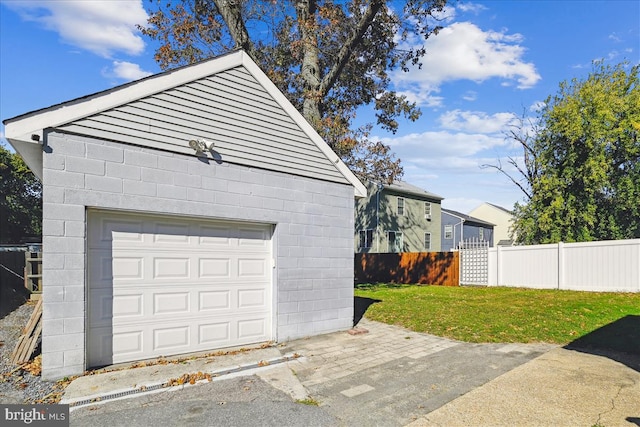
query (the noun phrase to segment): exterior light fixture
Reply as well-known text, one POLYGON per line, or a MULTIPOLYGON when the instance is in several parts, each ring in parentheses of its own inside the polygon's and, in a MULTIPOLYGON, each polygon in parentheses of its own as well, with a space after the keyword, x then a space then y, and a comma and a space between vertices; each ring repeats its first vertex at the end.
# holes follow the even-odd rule
POLYGON ((209 152, 213 149, 214 145, 214 142, 210 142, 203 139, 193 139, 188 142, 190 148, 195 149, 196 155, 202 155, 206 152, 204 151, 209 151, 209 152))

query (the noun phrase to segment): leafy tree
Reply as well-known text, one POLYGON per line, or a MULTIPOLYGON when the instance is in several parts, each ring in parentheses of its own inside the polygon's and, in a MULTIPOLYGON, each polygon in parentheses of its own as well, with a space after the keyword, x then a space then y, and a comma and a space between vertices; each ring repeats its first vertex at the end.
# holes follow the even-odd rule
POLYGON ((2 145, 0 145, 0 232, 0 243, 18 243, 26 240, 30 237, 41 235, 42 209, 42 188, 41 184, 27 166, 19 155, 8 150, 2 145))
POLYGON ((631 66, 626 62, 611 67, 600 61, 593 64, 593 70, 585 80, 574 79, 560 84, 558 93, 548 98, 541 112, 534 134, 514 133, 527 154, 525 168, 520 170, 525 179, 526 202, 515 206, 515 232, 518 242, 526 244, 636 238, 640 238, 640 65, 631 66))
POLYGON ((157 0, 151 7, 147 27, 140 27, 142 33, 161 43, 154 57, 163 69, 193 63, 236 48, 242 48, 252 57, 325 140, 360 177, 390 181, 403 173, 400 163, 391 153, 388 146, 369 138, 371 124, 352 130, 352 123, 360 106, 371 105, 375 111, 378 125, 394 133, 398 127, 397 117, 402 116, 415 121, 421 115, 417 105, 391 89, 391 72, 399 69, 407 71, 409 65, 417 65, 425 52, 424 47, 413 48, 439 30, 434 14, 443 10, 446 0, 410 0, 399 2, 376 0, 296 0, 274 1, 248 0, 191 0, 185 1, 157 0))

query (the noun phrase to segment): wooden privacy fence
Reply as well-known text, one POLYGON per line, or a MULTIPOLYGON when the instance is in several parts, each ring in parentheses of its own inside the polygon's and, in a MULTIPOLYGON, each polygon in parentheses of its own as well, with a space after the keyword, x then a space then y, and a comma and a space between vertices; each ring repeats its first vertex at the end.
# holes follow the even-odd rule
POLYGON ((361 283, 385 283, 408 284, 424 284, 448 286, 459 286, 459 254, 455 252, 423 252, 419 253, 355 253, 355 268, 354 272, 356 284, 361 283))

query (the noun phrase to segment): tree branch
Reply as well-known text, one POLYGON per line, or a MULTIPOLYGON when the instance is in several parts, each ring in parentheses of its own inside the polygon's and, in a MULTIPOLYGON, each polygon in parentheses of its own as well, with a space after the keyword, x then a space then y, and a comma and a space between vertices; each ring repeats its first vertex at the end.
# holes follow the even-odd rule
POLYGON ((227 26, 230 34, 236 43, 236 47, 242 48, 246 52, 255 60, 253 43, 251 41, 249 34, 242 18, 241 2, 237 0, 213 0, 214 3, 227 26))
POLYGON ((381 0, 372 0, 359 22, 355 30, 340 50, 332 68, 325 76, 322 81, 320 87, 320 92, 323 97, 329 92, 339 77, 342 71, 349 60, 354 47, 358 45, 365 33, 369 28, 378 13, 386 3, 381 0))
MULTIPOLYGON (((479 167, 484 168, 493 168, 497 170, 503 174, 511 180, 525 195, 529 200, 532 198, 532 194, 519 182, 515 179, 507 172, 504 169, 499 158, 498 160, 498 165, 483 164, 479 167)), ((511 164, 512 164, 517 168, 520 173, 524 175, 521 169, 517 164, 513 158, 509 158, 511 164)))

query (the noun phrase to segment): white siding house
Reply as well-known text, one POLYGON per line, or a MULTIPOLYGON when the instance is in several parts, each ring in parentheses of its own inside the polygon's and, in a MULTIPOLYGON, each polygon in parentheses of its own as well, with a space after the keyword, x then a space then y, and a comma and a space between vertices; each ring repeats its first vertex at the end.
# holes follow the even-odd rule
POLYGON ((237 51, 207 61, 159 74, 112 89, 5 120, 5 136, 43 183, 43 378, 52 379, 80 373, 90 367, 273 340, 279 341, 351 328, 353 320, 353 267, 354 197, 366 196, 366 189, 245 52, 237 51))

